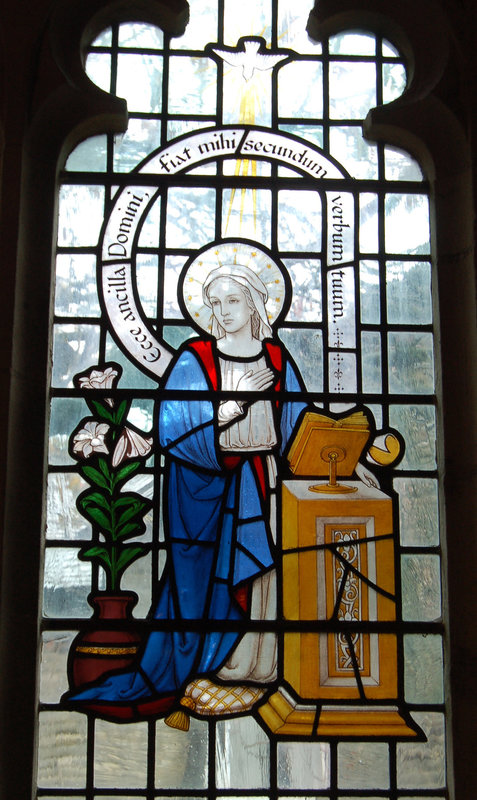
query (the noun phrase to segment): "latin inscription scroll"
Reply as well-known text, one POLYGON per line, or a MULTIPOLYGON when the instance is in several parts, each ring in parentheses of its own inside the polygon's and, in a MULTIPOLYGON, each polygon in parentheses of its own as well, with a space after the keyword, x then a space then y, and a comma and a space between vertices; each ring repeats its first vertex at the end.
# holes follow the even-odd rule
MULTIPOLYGON (((265 129, 238 125, 200 131, 172 141, 151 155, 139 170, 131 174, 131 184, 119 190, 103 230, 100 262, 102 301, 115 337, 130 358, 144 371, 157 378, 163 375, 173 356, 171 348, 156 334, 141 305, 136 286, 135 249, 142 226, 155 199, 166 190, 177 174, 185 174, 201 163, 222 158, 272 160, 316 180, 319 191, 330 180, 341 180, 347 175, 337 164, 311 143, 287 134, 278 134, 265 129)), ((340 351, 340 332, 354 302, 354 267, 348 264, 353 259, 354 223, 354 199, 351 194, 335 190, 326 192, 328 209, 327 224, 328 303, 337 318, 341 312, 339 323, 330 314, 329 346, 340 351)), ((342 381, 335 381, 331 389, 338 392, 343 391, 342 381)), ((342 359, 334 350, 330 357, 342 359)), ((355 340, 347 346, 355 348, 355 340)))

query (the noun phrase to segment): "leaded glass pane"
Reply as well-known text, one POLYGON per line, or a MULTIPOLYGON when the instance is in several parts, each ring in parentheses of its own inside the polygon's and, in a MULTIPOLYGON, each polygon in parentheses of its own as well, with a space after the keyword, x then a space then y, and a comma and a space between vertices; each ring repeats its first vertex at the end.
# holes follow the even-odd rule
POLYGON ((397 744, 397 766, 398 786, 403 789, 436 789, 445 787, 445 760, 444 756, 445 738, 445 726, 443 714, 428 712, 415 712, 415 717, 426 733, 427 741, 423 743, 409 744, 397 744))
POLYGON ((323 114, 322 71, 321 65, 311 62, 303 61, 296 63, 288 64, 281 68, 279 75, 279 112, 282 117, 320 118, 323 114), (311 97, 309 89, 310 85, 312 88, 311 97))
POLYGON ((80 539, 91 538, 91 528, 76 508, 76 500, 80 493, 88 485, 76 473, 52 472, 48 478, 47 501, 47 535, 49 539, 80 539))
POLYGON ((405 152, 393 147, 384 147, 385 167, 385 175, 388 180, 405 180, 422 181, 423 173, 416 161, 410 155, 405 152))
POLYGON ((71 171, 93 171, 103 172, 106 170, 107 142, 106 136, 92 137, 81 143, 74 149, 66 161, 66 168, 71 171))
POLYGON ((87 598, 91 581, 91 565, 78 560, 78 550, 55 547, 49 547, 46 552, 44 573, 44 612, 47 617, 88 617, 91 610, 87 602, 87 598))
POLYGON ((60 188, 58 227, 58 245, 65 247, 76 247, 94 245, 97 241, 103 217, 104 207, 104 188, 99 186, 92 186, 68 185, 60 188))
POLYGON ((295 360, 300 361, 302 368, 301 372, 303 377, 311 391, 321 392, 323 389, 323 364, 322 335, 320 331, 296 328, 292 329, 282 328, 280 333, 280 337, 284 342, 295 360))
POLYGON ((279 126, 279 130, 287 131, 301 138, 309 141, 313 144, 323 148, 323 127, 314 125, 302 124, 304 125, 288 124, 283 124, 279 126))
MULTIPOLYGON (((145 219, 138 242, 139 248, 157 248, 160 243, 160 224, 161 198, 159 197, 151 207, 145 219)), ((142 266, 138 263, 138 272, 142 266)), ((138 284, 140 279, 138 277, 138 284)))
POLYGON ((88 55, 87 62, 87 71, 89 79, 92 81, 102 89, 108 93, 111 89, 111 57, 109 54, 98 52, 93 52, 88 55))
POLYGON ((321 246, 320 236, 321 228, 321 204, 319 195, 315 192, 292 191, 286 190, 278 193, 278 220, 279 238, 278 243, 281 249, 285 251, 297 250, 301 251, 320 250, 321 246))
POLYGON ((330 749, 327 743, 313 743, 290 742, 278 744, 278 784, 281 789, 299 789, 314 790, 327 789, 330 784, 330 749))
POLYGON ((63 631, 59 632, 43 632, 40 657, 41 661, 40 668, 40 703, 57 703, 68 687, 67 672, 67 658, 76 632, 63 631))
POLYGON ((439 542, 438 513, 438 488, 437 483, 434 479, 418 478, 399 478, 394 481, 394 487, 400 494, 400 525, 401 539, 404 546, 437 546, 439 542))
POLYGON ((388 322, 399 324, 428 324, 432 322, 431 271, 430 264, 426 262, 388 262, 386 279, 387 289, 387 314, 388 322))
POLYGON ((245 717, 217 723, 216 758, 216 782, 218 787, 225 789, 233 787, 239 789, 265 788, 269 786, 269 766, 268 762, 270 745, 266 735, 253 719, 245 717))
POLYGON ((417 555, 402 555, 403 617, 408 620, 434 620, 439 618, 441 614, 440 566, 440 560, 438 556, 421 554, 417 555))
POLYGON ((360 264, 360 291, 361 321, 364 323, 380 323, 380 287, 379 264, 375 261, 362 261, 360 264))
POLYGON ((308 0, 278 0, 278 39, 281 47, 290 48, 302 53, 310 53, 317 54, 321 53, 321 44, 313 42, 307 35, 305 28, 310 8, 308 0))
POLYGON ((389 253, 429 254, 429 205, 428 198, 421 194, 410 195, 406 194, 397 195, 389 192, 386 196, 386 214, 385 219, 386 225, 385 236, 386 248, 389 253))
POLYGON ((170 60, 169 69, 169 81, 170 85, 169 102, 169 112, 177 114, 185 113, 206 114, 214 114, 216 105, 214 85, 216 70, 215 64, 207 59, 192 57, 177 57, 173 56, 170 60))
POLYGON ((431 470, 436 468, 436 456, 435 452, 436 436, 435 409, 431 406, 425 405, 390 406, 389 413, 390 424, 401 432, 406 442, 406 450, 401 465, 402 469, 425 470, 431 470))
POLYGON ((344 33, 330 38, 329 43, 329 50, 331 54, 338 55, 374 55, 376 48, 375 37, 366 34, 344 33))
POLYGON ((181 731, 168 728, 163 724, 158 724, 156 734, 156 764, 155 781, 157 786, 166 789, 200 790, 206 788, 208 779, 208 762, 209 748, 207 727, 192 719, 188 737, 184 737, 181 731))
POLYGON ((330 94, 329 111, 331 119, 362 119, 368 109, 376 105, 376 67, 372 63, 336 61, 331 61, 330 66, 329 86, 330 94))
POLYGON ((370 393, 380 393, 382 389, 382 368, 381 345, 381 337, 379 333, 371 332, 363 332, 361 341, 362 349, 362 356, 363 390, 370 393))
POLYGON ((150 119, 134 118, 129 121, 128 131, 124 134, 120 134, 115 138, 114 149, 114 166, 116 171, 121 172, 128 172, 139 164, 151 150, 158 146, 161 141, 162 125, 160 119, 150 119))
MULTIPOLYGON (((118 44, 120 48, 125 48, 132 47, 158 50, 162 49, 164 39, 163 32, 159 29, 150 25, 139 23, 124 23, 118 27, 118 44)), ((98 40, 94 44, 99 45, 98 40)))
MULTIPOLYGON (((122 583, 122 587, 124 591, 136 592, 138 595, 138 599, 135 609, 135 613, 138 617, 142 618, 146 617, 149 609, 152 585, 160 580, 164 565, 163 560, 164 552, 159 552, 159 567, 157 571, 157 575, 154 575, 151 565, 151 559, 149 555, 136 561, 129 567, 124 576, 122 583)), ((149 542, 149 538, 141 540, 149 542)))
POLYGON ((96 283, 96 261, 94 255, 82 254, 58 254, 56 261, 56 278, 55 311, 58 316, 75 317, 81 315, 98 317, 100 313, 96 283))
POLYGON ((293 296, 287 319, 300 322, 317 322, 321 320, 322 316, 321 264, 319 260, 306 259, 294 260, 284 260, 293 282, 293 296))
POLYGON ((119 726, 98 719, 95 728, 95 750, 94 759, 95 783, 99 788, 114 785, 118 788, 137 788, 145 784, 147 769, 147 725, 143 723, 136 724, 133 729, 133 735, 125 739, 119 726), (117 769, 119 763, 122 769, 117 769))
POLYGON ((80 421, 85 409, 83 400, 71 397, 63 398, 57 398, 53 397, 51 402, 49 436, 49 462, 52 466, 74 464, 73 460, 68 453, 68 442, 71 431, 75 429, 80 421))
POLYGON ((398 333, 393 332, 388 335, 389 369, 389 388, 392 393, 399 394, 403 393, 410 394, 431 394, 434 385, 433 362, 433 351, 432 334, 421 332, 416 333, 412 332, 398 333))
MULTIPOLYGON (((138 258, 137 267, 137 283, 139 296, 143 307, 147 315, 153 318, 157 315, 157 295, 159 282, 158 271, 158 259, 156 255, 145 254, 138 258)), ((154 239, 154 231, 159 229, 153 223, 151 226, 151 239, 154 239)))
POLYGON ((330 152, 348 171, 352 177, 366 179, 376 179, 378 175, 377 154, 377 146, 364 140, 359 126, 330 126, 330 152))
POLYGON ((224 40, 227 45, 235 46, 236 43, 241 36, 250 36, 254 32, 259 32, 269 43, 271 36, 271 10, 272 4, 271 0, 245 0, 239 5, 233 0, 225 0, 224 5, 224 40))
MULTIPOLYGON (((222 225, 223 236, 228 238, 242 236, 255 239, 258 237, 267 247, 271 242, 271 196, 269 190, 252 190, 244 189, 239 192, 227 189, 223 192, 222 225)), ((286 199, 283 204, 286 210, 286 199)))
POLYGON ((119 364, 123 370, 122 375, 122 384, 123 388, 138 388, 142 389, 153 388, 155 385, 151 378, 139 370, 122 352, 110 336, 107 336, 105 346, 105 354, 107 361, 111 360, 119 364))
POLYGON ((97 362, 99 355, 99 328, 93 325, 83 326, 71 325, 55 325, 53 340, 53 365, 52 384, 57 387, 72 385, 71 376, 77 372, 83 371, 93 362, 97 362))
POLYGON ((384 743, 376 743, 371 746, 360 743, 339 743, 339 761, 340 765, 338 779, 340 788, 367 789, 384 789, 389 788, 389 758, 388 745, 384 743))
POLYGON ((184 34, 171 40, 171 48, 176 49, 187 49, 200 50, 204 48, 207 43, 217 41, 217 12, 218 0, 196 0, 195 5, 195 13, 191 15, 189 23, 184 34))
POLYGON ((406 87, 406 73, 403 64, 387 64, 386 62, 383 66, 383 101, 387 103, 391 102, 402 94, 406 87))
POLYGON ((79 788, 84 785, 86 773, 86 760, 87 720, 83 715, 69 712, 64 713, 44 711, 40 713, 39 724, 38 782, 42 787, 57 788, 79 788))
POLYGON ((164 338, 167 344, 172 346, 174 349, 178 349, 185 341, 194 337, 195 332, 191 327, 165 326, 163 332, 164 338))
POLYGON ((119 54, 116 91, 118 95, 123 97, 127 100, 129 111, 134 112, 141 112, 158 113, 161 109, 161 95, 160 91, 162 76, 162 58, 158 56, 129 54, 119 54))
POLYGON ((443 673, 442 667, 443 663, 443 656, 442 637, 435 635, 409 634, 404 637, 405 681, 405 694, 408 702, 442 703, 444 698, 443 673), (441 669, 436 669, 437 664, 441 669))
POLYGON ((166 240, 169 247, 199 247, 207 242, 214 235, 215 205, 215 190, 197 188, 191 189, 176 188, 168 191, 166 235, 166 240))

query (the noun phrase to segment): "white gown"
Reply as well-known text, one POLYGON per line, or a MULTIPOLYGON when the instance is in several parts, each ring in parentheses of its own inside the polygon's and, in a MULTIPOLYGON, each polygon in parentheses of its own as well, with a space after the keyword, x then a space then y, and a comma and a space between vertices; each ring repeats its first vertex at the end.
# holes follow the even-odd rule
MULTIPOLYGON (((270 451, 277 443, 272 406, 269 400, 257 401, 244 410, 234 399, 221 403, 218 414, 219 426, 236 421, 220 433, 219 442, 220 447, 224 452, 235 455, 246 452, 270 451)), ((249 632, 244 635, 224 666, 216 675, 220 680, 237 682, 250 681, 262 684, 275 680, 277 667, 277 636, 271 632, 249 632)), ((271 570, 255 580, 252 587, 251 606, 251 619, 257 620, 276 619, 276 570, 271 570)), ((223 357, 219 358, 223 390, 236 390, 239 379, 247 372, 251 370, 255 372, 267 366, 263 356, 259 356, 255 361, 243 361, 223 357)), ((271 486, 275 486, 276 468, 274 459, 271 454, 267 459, 269 481, 271 486)), ((273 518, 270 525, 273 533, 275 527, 273 518)))

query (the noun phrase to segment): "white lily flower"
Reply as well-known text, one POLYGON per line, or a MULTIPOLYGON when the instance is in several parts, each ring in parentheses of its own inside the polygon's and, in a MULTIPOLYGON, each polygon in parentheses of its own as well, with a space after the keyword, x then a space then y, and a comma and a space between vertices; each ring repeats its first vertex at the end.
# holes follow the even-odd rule
MULTIPOLYGON (((108 389, 112 388, 118 375, 118 371, 112 367, 108 367, 104 370, 92 369, 89 376, 81 377, 79 380, 79 385, 81 389, 108 389)), ((106 402, 111 406, 113 406, 113 400, 109 398, 106 398, 106 402)))
POLYGON ((80 453, 83 457, 87 458, 93 453, 109 453, 104 440, 110 426, 105 423, 99 423, 92 421, 87 421, 82 429, 74 436, 73 443, 73 452, 80 453))
POLYGON ((115 467, 122 463, 124 460, 140 456, 141 457, 146 455, 152 450, 152 437, 145 437, 130 429, 125 427, 121 433, 115 448, 112 459, 112 466, 115 467))
POLYGON ((79 383, 81 389, 108 389, 113 387, 114 381, 118 374, 117 370, 116 370, 111 367, 108 367, 104 370, 99 370, 93 369, 88 376, 80 378, 79 383))

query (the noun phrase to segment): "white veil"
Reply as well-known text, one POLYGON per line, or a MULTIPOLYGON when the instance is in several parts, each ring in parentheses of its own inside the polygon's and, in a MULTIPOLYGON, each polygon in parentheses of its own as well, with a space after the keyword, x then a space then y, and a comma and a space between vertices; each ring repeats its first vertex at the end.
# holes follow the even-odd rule
MULTIPOLYGON (((268 291, 264 283, 249 267, 235 264, 223 264, 209 273, 203 284, 202 291, 204 304, 212 308, 208 293, 209 288, 214 281, 221 278, 229 278, 248 290, 258 317, 258 329, 257 338, 261 340, 272 337, 272 330, 269 323, 265 304, 268 298, 268 291)), ((213 315, 212 322, 212 333, 216 338, 220 338, 224 335, 224 331, 213 315)))

